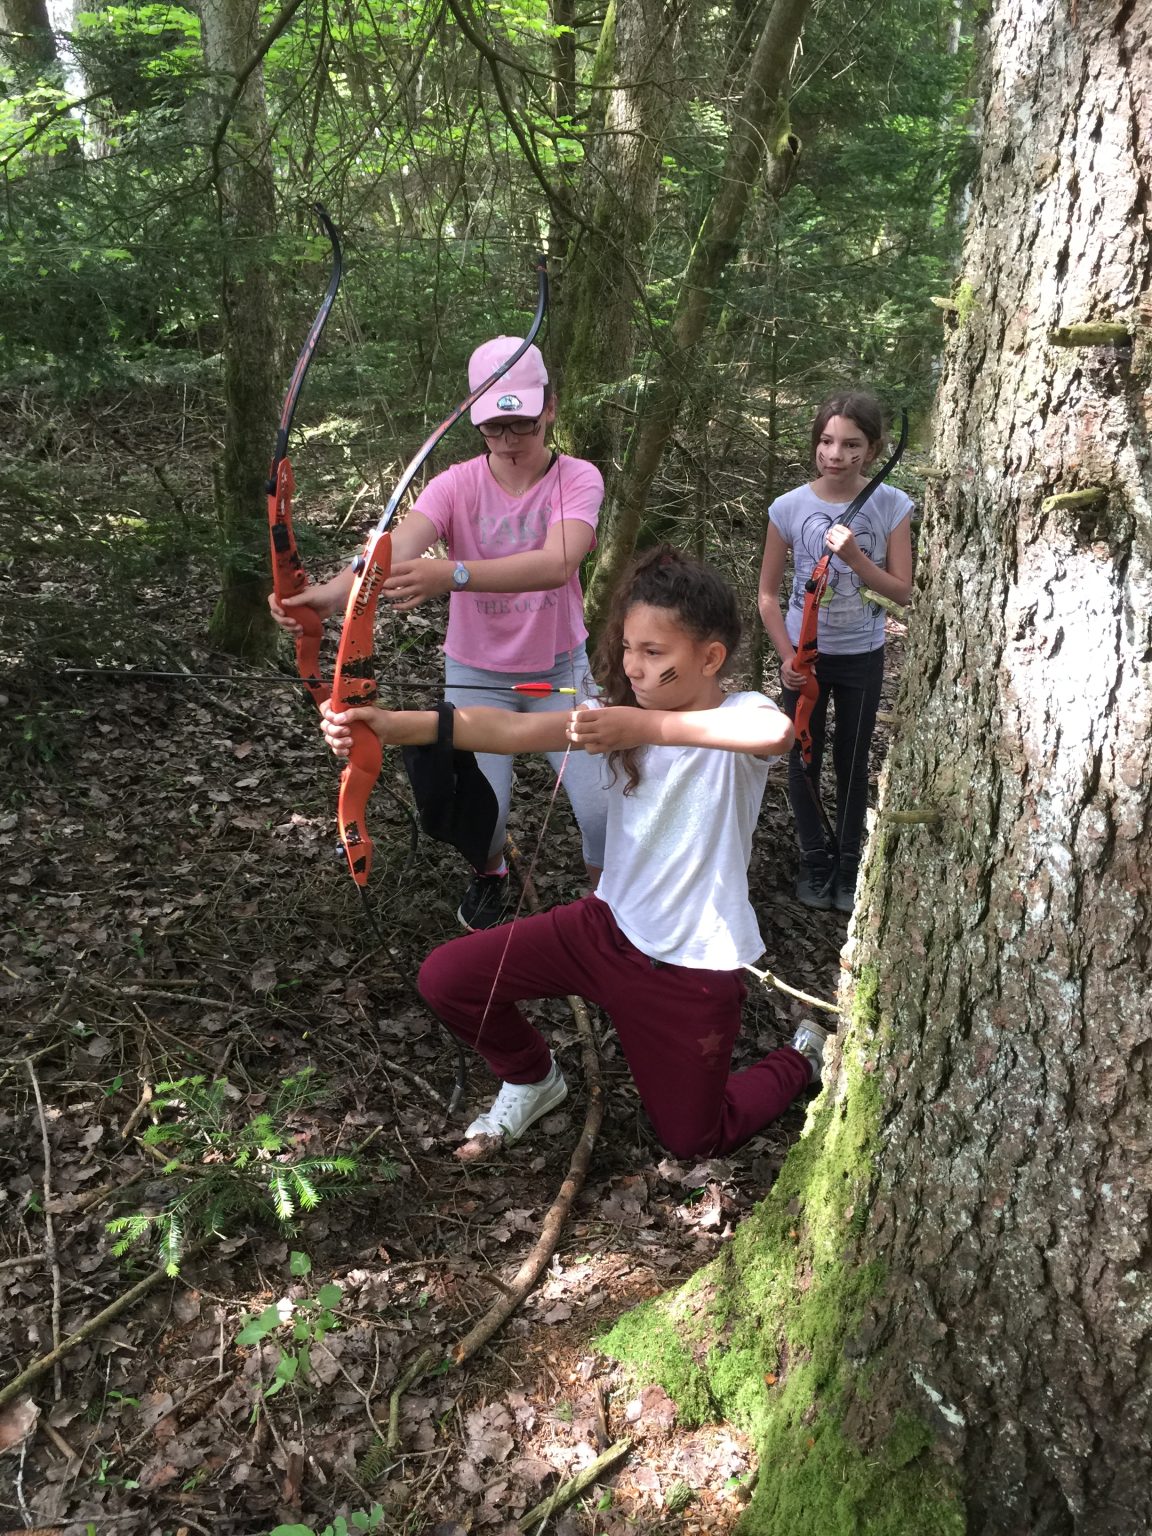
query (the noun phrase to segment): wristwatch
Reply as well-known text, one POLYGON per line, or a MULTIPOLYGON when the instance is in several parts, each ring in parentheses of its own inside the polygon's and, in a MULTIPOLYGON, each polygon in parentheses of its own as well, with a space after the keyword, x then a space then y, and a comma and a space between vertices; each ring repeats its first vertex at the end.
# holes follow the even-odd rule
POLYGON ((462 561, 458 561, 452 573, 452 579, 455 589, 461 589, 468 585, 470 578, 470 572, 466 566, 462 561))

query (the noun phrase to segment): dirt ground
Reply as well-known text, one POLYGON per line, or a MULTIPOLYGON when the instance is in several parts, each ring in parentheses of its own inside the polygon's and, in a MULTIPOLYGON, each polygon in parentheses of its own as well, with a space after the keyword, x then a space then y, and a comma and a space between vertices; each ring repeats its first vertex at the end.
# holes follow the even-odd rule
MULTIPOLYGON (((680 1281, 715 1255, 770 1184, 805 1120, 802 1104, 737 1155, 692 1166, 666 1157, 649 1130, 605 1019, 593 1018, 608 1104, 589 1172, 542 1282, 488 1345, 462 1369, 437 1369, 394 1398, 397 1383, 426 1348, 439 1360, 508 1288, 561 1184, 585 1114, 576 1023, 563 1002, 540 1010, 573 1090, 561 1110, 500 1157, 463 1166, 452 1154, 469 1114, 493 1092, 482 1071, 473 1071, 463 1109, 445 1123, 456 1057, 413 991, 416 966, 433 944, 459 931, 453 914, 466 879, 456 854, 423 838, 413 852, 404 808, 385 792, 371 802, 378 857, 369 899, 385 942, 378 946, 333 845, 334 767, 297 688, 13 677, 7 699, 12 786, 0 816, 0 989, 5 1027, 0 1073, 0 1332, 8 1382, 160 1269, 153 1218, 174 1209, 183 1228, 178 1276, 155 1281, 0 1408, 0 1529, 168 1535, 267 1533, 282 1521, 319 1531, 337 1515, 381 1509, 379 1530, 447 1536, 546 1529, 569 1536, 731 1531, 756 1473, 754 1449, 729 1426, 684 1427, 659 1387, 625 1380, 596 1343, 617 1314, 680 1281), (523 1515, 624 1436, 630 1452, 567 1506, 522 1528, 523 1515), (319 1203, 297 1182, 279 1188, 297 1209, 280 1227, 267 1207, 276 1172, 302 1167, 319 1203), (107 1223, 127 1216, 146 1229, 119 1257, 107 1223), (387 1447, 391 1411, 399 1446, 387 1447)), ((793 837, 782 766, 771 778, 751 873, 770 969, 797 988, 834 999, 847 919, 796 905, 793 837)), ((565 805, 540 834, 551 781, 545 763, 522 763, 512 829, 546 906, 580 892, 579 846, 565 805)), ((171 636, 175 590, 140 588, 131 622, 102 657, 164 664, 151 641, 162 632, 184 668, 219 670, 222 662, 171 636)), ((808 1007, 751 979, 738 1066, 786 1040, 808 1007)), ((430 621, 390 674, 414 704, 435 696, 435 625, 430 621)), ((202 633, 206 613, 177 604, 191 633, 202 633)))

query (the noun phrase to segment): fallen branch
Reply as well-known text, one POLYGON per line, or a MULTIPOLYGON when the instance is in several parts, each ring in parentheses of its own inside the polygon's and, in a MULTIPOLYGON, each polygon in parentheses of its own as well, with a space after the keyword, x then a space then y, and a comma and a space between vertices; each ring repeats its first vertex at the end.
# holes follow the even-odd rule
POLYGON ((44 1259, 46 1253, 42 1249, 22 1256, 12 1257, 0 1260, 0 1272, 7 1269, 33 1265, 44 1259))
POLYGON ((581 1038, 587 1079, 588 1101, 584 1126, 573 1150, 566 1176, 542 1226, 540 1237, 511 1282, 509 1294, 501 1296, 455 1347, 452 1353, 454 1364, 461 1365, 480 1349, 516 1310, 535 1285, 552 1258, 568 1215, 584 1183, 604 1110, 603 1086, 599 1080, 595 1046, 590 1020, 582 1000, 570 996, 581 1038))
MULTIPOLYGON (((475 1355, 520 1306, 550 1262, 568 1216, 586 1178, 604 1111, 604 1091, 592 1025, 583 999, 570 994, 567 999, 575 1019, 581 1042, 587 1102, 584 1125, 571 1156, 566 1176, 545 1218, 537 1241, 508 1286, 500 1283, 501 1296, 450 1352, 450 1362, 458 1367, 475 1355)), ((393 1452, 399 1448, 399 1405, 403 1394, 445 1356, 438 1348, 430 1346, 420 1353, 391 1392, 387 1446, 393 1452)), ((540 909, 532 879, 534 865, 524 871, 517 849, 508 841, 505 853, 521 884, 523 901, 534 913, 540 909)))
POLYGON ((46 1355, 42 1356, 0 1389, 0 1408, 12 1400, 28 1385, 36 1380, 94 1333, 101 1329, 163 1279, 170 1278, 165 1267, 161 1267, 116 1299, 46 1355))
POLYGON ((566 1507, 579 1496, 606 1471, 625 1456, 631 1448, 632 1442, 630 1437, 617 1442, 573 1478, 559 1485, 550 1496, 525 1514, 517 1524, 517 1530, 525 1535, 538 1533, 553 1514, 566 1507))
MULTIPOLYGON (((44 1165, 42 1186, 43 1190, 45 1237, 45 1251, 52 1275, 52 1307, 51 1312, 53 1347, 59 1349, 61 1338, 62 1281, 57 1251, 52 1210, 52 1174, 51 1151, 41 1090, 33 1064, 30 1058, 26 1064, 37 1104, 41 1133, 44 1165)), ((60 1374, 57 1369, 54 1382, 54 1395, 57 1402, 61 1396, 62 1386, 60 1374)))
MULTIPOLYGON (((540 1236, 514 1277, 508 1289, 452 1350, 452 1359, 457 1366, 463 1364, 482 1347, 514 1312, 534 1287, 555 1252, 565 1222, 585 1180, 604 1111, 604 1093, 598 1057, 590 1019, 583 999, 571 994, 567 999, 574 1016, 581 1043, 587 1099, 585 1122, 571 1156, 567 1174, 542 1225, 540 1236)), ((539 909, 530 867, 527 874, 520 876, 528 906, 535 912, 539 909)), ((510 860, 520 875, 518 854, 513 846, 509 845, 510 860)))

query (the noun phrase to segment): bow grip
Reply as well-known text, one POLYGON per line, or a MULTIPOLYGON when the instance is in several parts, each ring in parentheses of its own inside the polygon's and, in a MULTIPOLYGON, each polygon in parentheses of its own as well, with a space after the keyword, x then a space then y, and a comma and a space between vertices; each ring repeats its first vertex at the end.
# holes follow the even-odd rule
POLYGON ((364 722, 356 721, 351 724, 352 744, 347 763, 341 776, 337 814, 340 838, 353 880, 362 887, 367 885, 371 870, 374 844, 367 831, 366 814, 367 804, 382 767, 382 745, 375 733, 364 722))
MULTIPOLYGON (((377 532, 357 562, 357 575, 350 592, 332 681, 333 706, 341 710, 373 704, 378 691, 374 675, 374 622, 379 595, 391 569, 391 534, 377 532)), ((361 721, 351 722, 352 746, 341 780, 338 805, 338 821, 340 837, 354 881, 362 887, 368 885, 374 845, 367 831, 366 816, 368 800, 382 769, 382 744, 373 731, 361 721)))

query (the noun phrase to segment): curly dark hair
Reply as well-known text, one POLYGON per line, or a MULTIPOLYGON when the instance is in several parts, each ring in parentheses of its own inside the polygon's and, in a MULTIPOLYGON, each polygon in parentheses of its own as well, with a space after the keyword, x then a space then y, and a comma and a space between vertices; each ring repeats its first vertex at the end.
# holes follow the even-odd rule
MULTIPOLYGON (((719 640, 728 652, 720 674, 730 667, 741 638, 742 622, 737 596, 728 582, 713 569, 668 544, 654 546, 635 558, 625 571, 613 595, 606 620, 595 650, 592 669, 602 688, 601 701, 608 706, 638 706, 635 695, 624 669, 623 627, 628 613, 637 603, 672 611, 680 625, 701 641, 719 640)), ((639 782, 638 747, 609 752, 607 759, 615 780, 622 768, 627 778, 625 793, 631 793, 639 782)))
POLYGON ((884 434, 882 409, 875 397, 865 391, 842 391, 827 398, 818 408, 811 431, 811 452, 814 465, 820 438, 830 420, 838 416, 852 421, 864 434, 873 450, 882 444, 884 434))

